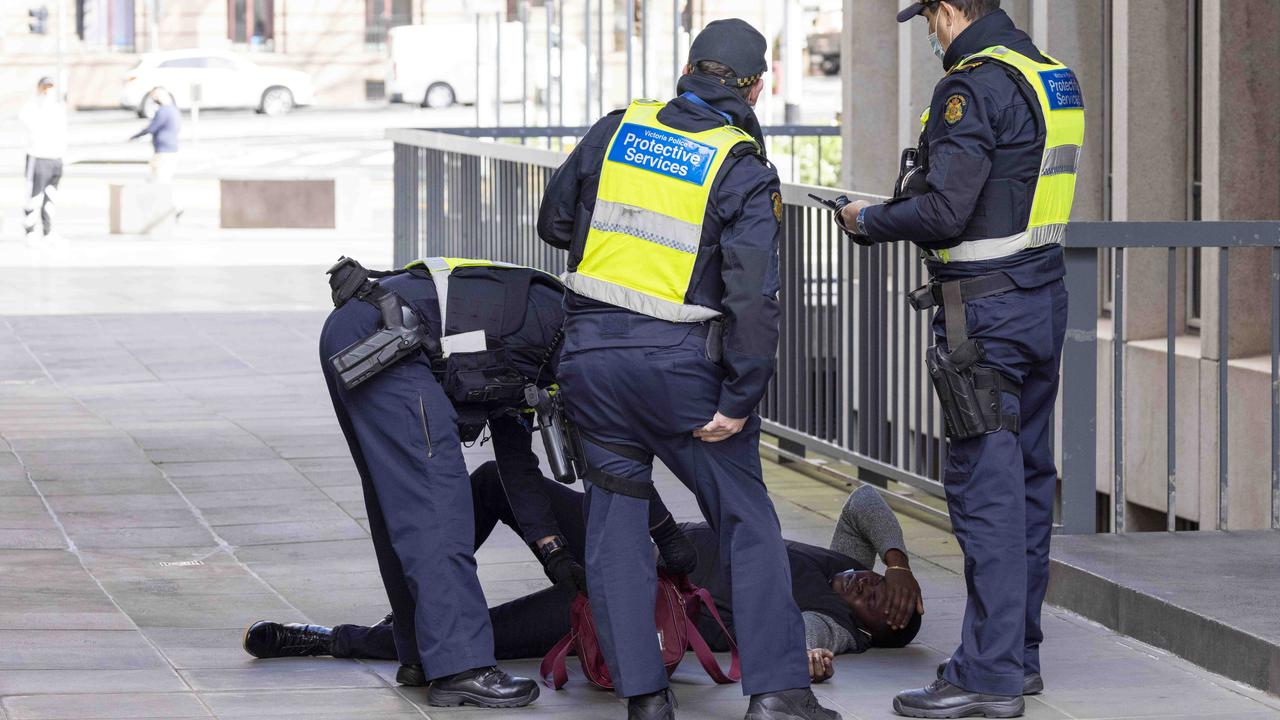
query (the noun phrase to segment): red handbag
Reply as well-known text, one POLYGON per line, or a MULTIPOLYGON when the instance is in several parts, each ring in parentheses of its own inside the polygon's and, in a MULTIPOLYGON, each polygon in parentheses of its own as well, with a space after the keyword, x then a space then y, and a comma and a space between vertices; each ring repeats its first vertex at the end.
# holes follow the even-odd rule
MULTIPOLYGON (((741 677, 739 656, 736 644, 727 631, 708 591, 696 586, 683 575, 676 576, 659 571, 655 608, 655 622, 662 651, 663 662, 669 676, 675 671, 688 649, 692 649, 704 669, 717 684, 736 683, 741 677), (730 643, 731 663, 727 672, 721 669, 716 658, 694 625, 704 607, 715 620, 730 643)), ((559 690, 567 681, 566 659, 571 650, 578 656, 584 674, 590 682, 601 689, 613 690, 613 683, 598 640, 597 630, 591 614, 589 598, 579 594, 571 604, 571 630, 546 655, 541 662, 540 673, 547 687, 559 690)))

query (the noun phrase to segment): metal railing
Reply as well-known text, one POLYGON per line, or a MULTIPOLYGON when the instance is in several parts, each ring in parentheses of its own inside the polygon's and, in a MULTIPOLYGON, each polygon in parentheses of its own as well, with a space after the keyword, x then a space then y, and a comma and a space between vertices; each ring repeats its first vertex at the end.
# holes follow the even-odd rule
MULTIPOLYGON (((910 310, 904 296, 928 279, 913 247, 901 242, 860 249, 835 231, 829 212, 806 196, 810 192, 830 198, 834 190, 784 183, 781 256, 783 316, 777 370, 760 410, 766 428, 792 456, 807 450, 857 466, 859 478, 883 485, 887 479, 936 497, 945 496, 940 480, 946 452, 940 416, 923 363, 924 349, 932 342, 928 315, 910 310)), ((565 255, 538 239, 535 224, 544 186, 565 155, 553 151, 419 130, 390 130, 387 135, 395 144, 395 260, 399 265, 424 255, 487 257, 561 272, 565 255)), ((1062 411, 1058 420, 1062 478, 1058 524, 1062 532, 1096 532, 1100 526, 1097 508, 1099 288, 1099 261, 1106 248, 1169 248, 1169 279, 1176 280, 1176 247, 1216 247, 1225 268, 1229 248, 1270 247, 1271 411, 1271 524, 1280 528, 1280 273, 1280 223, 1074 223, 1068 231, 1068 288, 1071 298, 1064 355, 1062 411)), ((1116 252, 1114 265, 1115 371, 1110 405, 1117 419, 1109 440, 1118 452, 1111 487, 1113 529, 1125 529, 1126 469, 1124 461, 1125 359, 1124 252, 1116 252)), ((1227 362, 1218 362, 1216 431, 1221 498, 1219 525, 1226 528, 1228 479, 1227 362)), ((1177 389, 1173 338, 1168 341, 1168 502, 1176 509, 1177 389)), ((1223 271, 1218 282, 1217 336, 1222 348, 1228 348, 1227 277, 1223 271)), ((1167 298, 1169 313, 1176 315, 1177 295, 1172 291, 1167 298)), ((941 513, 927 505, 915 503, 921 511, 941 513)))
MULTIPOLYGON (((814 184, 826 187, 838 187, 840 183, 840 169, 839 156, 842 150, 842 140, 839 126, 807 125, 780 125, 761 128, 765 137, 766 153, 778 169, 783 180, 804 184, 814 184)), ((565 151, 577 143, 591 128, 584 126, 493 126, 487 127, 457 127, 425 128, 430 131, 481 139, 504 140, 555 151, 565 151)))

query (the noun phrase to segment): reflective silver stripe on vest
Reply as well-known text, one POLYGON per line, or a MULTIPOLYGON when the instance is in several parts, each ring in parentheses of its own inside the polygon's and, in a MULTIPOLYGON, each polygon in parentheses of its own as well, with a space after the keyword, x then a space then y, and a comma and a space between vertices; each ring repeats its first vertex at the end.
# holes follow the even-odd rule
POLYGON ((441 333, 445 332, 447 315, 447 305, 449 281, 451 273, 451 269, 445 259, 440 257, 430 257, 419 260, 429 271, 436 288, 440 310, 440 323, 441 333))
POLYGON ((561 276, 567 288, 579 294, 598 301, 621 307, 662 320, 685 323, 700 322, 717 318, 722 314, 713 309, 697 305, 687 305, 663 300, 629 288, 577 273, 569 272, 561 276))
POLYGON ((1041 176, 1046 176, 1060 174, 1076 174, 1082 147, 1078 145, 1062 145, 1050 148, 1045 152, 1040 173, 1041 176))
POLYGON ((1029 229, 1028 234, 1029 242, 1028 247, 1039 247, 1051 244, 1062 244, 1065 240, 1066 224, 1055 224, 1035 227, 1029 229))
POLYGON ((624 234, 685 253, 696 254, 700 245, 701 227, 666 215, 630 205, 607 201, 597 201, 592 219, 591 229, 602 232, 624 234))

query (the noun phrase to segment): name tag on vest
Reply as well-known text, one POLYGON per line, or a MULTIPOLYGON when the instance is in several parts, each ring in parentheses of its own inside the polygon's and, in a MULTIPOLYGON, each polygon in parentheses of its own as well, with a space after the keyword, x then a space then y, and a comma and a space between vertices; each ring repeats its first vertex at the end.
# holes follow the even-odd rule
POLYGON ((1076 76, 1070 69, 1065 68, 1039 72, 1041 80, 1046 91, 1049 106, 1051 110, 1073 109, 1084 109, 1083 96, 1076 76))
POLYGON ((621 127, 613 143, 608 159, 613 162, 628 165, 699 185, 704 185, 717 151, 716 147, 697 142, 677 134, 632 123, 625 123, 621 127))

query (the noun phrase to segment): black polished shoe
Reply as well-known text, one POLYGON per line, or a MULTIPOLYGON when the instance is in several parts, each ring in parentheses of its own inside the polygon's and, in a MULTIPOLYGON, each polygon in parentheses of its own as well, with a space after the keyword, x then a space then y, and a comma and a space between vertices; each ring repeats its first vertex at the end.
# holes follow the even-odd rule
MULTIPOLYGON (((1031 673, 1024 676, 1023 686, 1021 694, 1025 696, 1036 695, 1042 692, 1044 688, 1044 684, 1040 673, 1031 673)), ((947 666, 950 661, 946 661, 938 665, 937 672, 937 678, 941 679, 947 666)))
POLYGON ((396 676, 396 682, 400 685, 414 687, 422 687, 428 684, 422 665, 401 665, 398 670, 396 676))
POLYGON ((537 683, 530 679, 512 676, 495 666, 473 669, 432 681, 427 693, 427 701, 432 706, 449 707, 467 704, 487 708, 507 708, 522 707, 534 701, 540 695, 537 683))
POLYGON ((751 697, 745 720, 843 720, 838 712, 822 707, 810 688, 803 688, 755 695, 751 697))
POLYGON ((942 678, 925 688, 900 692, 893 701, 893 710, 901 715, 918 718, 960 718, 978 716, 989 718, 1018 718, 1024 713, 1024 699, 1019 695, 1009 696, 978 693, 968 691, 951 684, 942 678))
POLYGON ((332 628, 316 625, 294 624, 284 624, 266 621, 258 621, 248 627, 243 638, 243 647, 249 654, 261 659, 287 657, 322 656, 332 654, 332 628))
POLYGON ((675 716, 676 701, 675 696, 668 688, 657 692, 628 698, 628 720, 674 720, 675 716))

